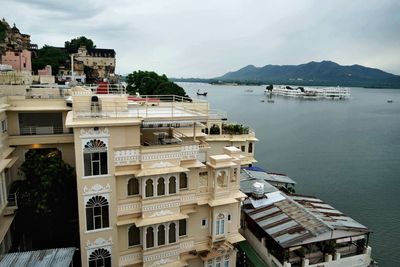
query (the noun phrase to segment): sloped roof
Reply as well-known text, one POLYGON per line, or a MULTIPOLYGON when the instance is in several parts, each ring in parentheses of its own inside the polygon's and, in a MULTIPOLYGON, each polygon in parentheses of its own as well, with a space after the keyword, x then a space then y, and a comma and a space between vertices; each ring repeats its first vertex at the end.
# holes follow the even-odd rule
POLYGON ((334 239, 363 235, 369 232, 368 228, 359 223, 335 209, 331 206, 316 198, 312 197, 297 195, 290 196, 278 191, 277 192, 267 193, 264 198, 258 199, 249 198, 245 200, 243 207, 243 212, 254 221, 264 232, 275 240, 282 248, 286 248, 300 245, 334 239))
POLYGON ((66 267, 70 266, 76 248, 72 247, 67 248, 61 248, 42 250, 12 253, 0 255, 0 267, 19 266, 42 267, 66 267))

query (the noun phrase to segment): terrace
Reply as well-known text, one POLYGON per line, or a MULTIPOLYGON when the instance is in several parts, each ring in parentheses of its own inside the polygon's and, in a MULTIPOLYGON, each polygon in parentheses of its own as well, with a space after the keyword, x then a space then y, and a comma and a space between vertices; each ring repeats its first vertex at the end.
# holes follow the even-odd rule
POLYGON ((208 102, 172 95, 156 95, 136 97, 129 96, 125 94, 115 94, 93 95, 87 91, 80 91, 78 92, 73 92, 73 112, 74 118, 98 117, 103 118, 124 118, 128 117, 133 118, 156 119, 185 119, 193 118, 205 120, 209 114, 208 102))

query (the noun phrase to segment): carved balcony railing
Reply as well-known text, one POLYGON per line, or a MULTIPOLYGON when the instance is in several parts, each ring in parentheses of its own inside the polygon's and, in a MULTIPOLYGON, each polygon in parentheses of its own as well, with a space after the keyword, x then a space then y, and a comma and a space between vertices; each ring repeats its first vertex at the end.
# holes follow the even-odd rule
POLYGON ((115 166, 122 166, 138 164, 148 161, 161 161, 173 159, 179 159, 183 160, 198 159, 199 153, 199 144, 195 143, 188 143, 190 144, 182 145, 177 148, 175 147, 169 151, 155 151, 153 153, 149 150, 145 148, 137 147, 132 147, 116 148, 114 154, 114 160, 115 166))

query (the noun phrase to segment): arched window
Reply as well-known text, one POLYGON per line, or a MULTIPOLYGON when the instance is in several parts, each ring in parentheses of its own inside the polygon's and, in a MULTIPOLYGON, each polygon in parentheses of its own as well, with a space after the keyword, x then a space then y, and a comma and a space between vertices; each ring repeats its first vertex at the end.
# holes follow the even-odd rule
POLYGON ((161 178, 158 179, 157 184, 157 196, 165 195, 165 179, 161 177, 161 178))
POLYGON ((129 228, 128 233, 128 244, 129 246, 133 246, 140 245, 140 229, 134 225, 133 225, 129 228))
POLYGON ((169 194, 173 194, 176 193, 176 177, 172 176, 169 179, 169 194))
POLYGON ((165 243, 165 226, 163 225, 159 225, 157 231, 158 242, 158 246, 164 245, 165 243))
POLYGON ((253 151, 253 144, 254 143, 250 142, 248 148, 248 153, 252 153, 253 151))
POLYGON ((89 257, 89 267, 111 267, 111 256, 110 252, 106 249, 102 248, 99 248, 91 253, 89 257))
POLYGON ((102 196, 95 196, 88 200, 86 204, 86 215, 87 231, 91 230, 105 228, 109 227, 109 204, 106 198, 102 196))
POLYGON ((83 150, 84 162, 84 175, 87 176, 103 175, 108 173, 107 160, 107 148, 104 142, 100 140, 94 139, 86 143, 83 150))
POLYGON ((154 231, 153 227, 148 227, 146 231, 146 248, 149 248, 154 247, 154 231))
POLYGON ((128 196, 138 195, 139 193, 139 180, 136 178, 131 178, 128 182, 127 188, 128 194, 128 196))
POLYGON ((233 170, 233 174, 231 176, 231 181, 234 182, 236 181, 237 177, 237 168, 234 168, 233 170))
POLYGON ((145 196, 148 197, 152 197, 154 194, 153 181, 152 179, 148 179, 147 181, 146 179, 145 190, 145 196))
POLYGON ((188 187, 188 181, 187 174, 183 172, 181 174, 180 172, 179 179, 179 188, 182 189, 187 189, 188 187))
POLYGON ((220 187, 225 187, 226 185, 226 173, 225 171, 221 171, 221 173, 220 171, 217 177, 217 186, 220 187))
POLYGON ((176 224, 174 223, 170 223, 169 226, 169 243, 175 243, 176 241, 176 224))

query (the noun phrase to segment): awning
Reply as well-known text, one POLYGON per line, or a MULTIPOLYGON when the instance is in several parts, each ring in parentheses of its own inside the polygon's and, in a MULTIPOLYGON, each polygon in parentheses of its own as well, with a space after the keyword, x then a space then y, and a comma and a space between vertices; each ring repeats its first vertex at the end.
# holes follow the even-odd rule
POLYGON ((133 175, 134 175, 140 171, 141 170, 137 170, 138 169, 134 170, 127 170, 117 171, 114 173, 116 177, 117 176, 133 175))
MULTIPOLYGON (((236 164, 231 162, 228 162, 218 163, 218 165, 211 164, 210 162, 207 162, 207 165, 215 169, 218 168, 224 168, 229 167, 236 166, 236 164)), ((243 165, 243 162, 242 163, 243 165)))
POLYGON ((189 218, 189 216, 185 214, 178 213, 176 214, 170 215, 157 217, 151 218, 139 218, 135 224, 137 227, 141 227, 149 225, 157 224, 172 221, 176 221, 189 218))
POLYGON ((173 173, 187 172, 190 170, 188 169, 177 166, 175 167, 158 168, 150 169, 142 169, 136 173, 134 175, 137 177, 148 176, 164 174, 173 173))
POLYGON ((225 198, 223 199, 212 200, 208 202, 208 205, 212 207, 224 205, 235 203, 236 203, 239 201, 233 198, 225 198))
POLYGON ((232 195, 233 197, 233 198, 237 199, 238 198, 245 198, 248 196, 246 194, 240 191, 232 195))
POLYGON ((172 263, 167 264, 163 264, 162 267, 178 267, 187 266, 187 262, 177 261, 172 263))
POLYGON ((245 238, 239 233, 235 234, 234 234, 227 237, 227 240, 232 244, 240 242, 245 240, 245 238))
POLYGON ((206 165, 202 163, 198 160, 193 160, 195 161, 191 160, 193 161, 181 161, 181 167, 188 168, 196 168, 205 167, 206 165))
POLYGON ((118 220, 116 224, 118 225, 116 226, 121 226, 125 225, 136 224, 137 222, 140 218, 134 218, 132 219, 118 220))

